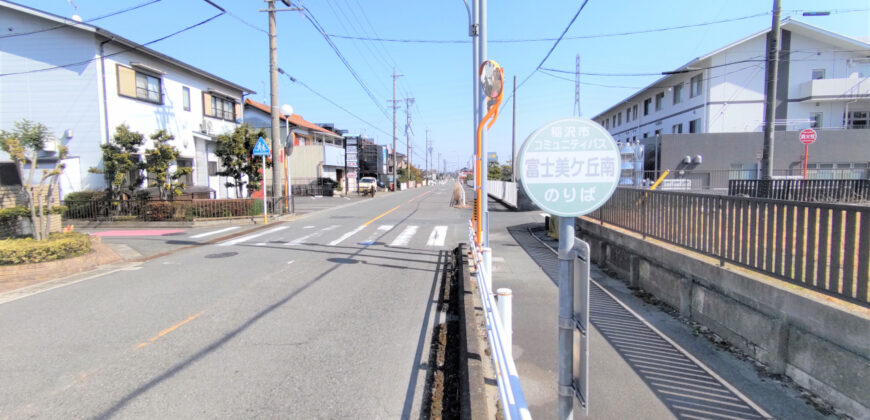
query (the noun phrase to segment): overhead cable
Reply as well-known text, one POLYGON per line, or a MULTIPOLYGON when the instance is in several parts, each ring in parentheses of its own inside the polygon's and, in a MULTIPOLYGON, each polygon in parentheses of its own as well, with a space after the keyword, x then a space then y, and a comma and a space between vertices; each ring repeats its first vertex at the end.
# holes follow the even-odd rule
POLYGON ((150 0, 150 1, 119 10, 80 22, 72 21, 72 23, 58 25, 28 32, 16 33, 0 36, 0 39, 29 35, 46 32, 67 27, 75 27, 82 23, 88 23, 125 13, 162 1, 163 0, 150 0))

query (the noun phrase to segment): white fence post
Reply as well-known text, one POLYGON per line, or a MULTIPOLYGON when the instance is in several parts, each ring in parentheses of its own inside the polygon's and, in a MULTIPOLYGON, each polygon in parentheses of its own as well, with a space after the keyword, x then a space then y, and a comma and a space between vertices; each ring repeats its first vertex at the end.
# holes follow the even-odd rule
POLYGON ((492 288, 492 249, 488 247, 481 247, 481 253, 483 261, 483 271, 488 288, 487 292, 491 294, 492 288))
POLYGON ((508 288, 499 288, 497 291, 497 303, 502 325, 503 337, 503 342, 505 350, 512 359, 512 290, 508 288))

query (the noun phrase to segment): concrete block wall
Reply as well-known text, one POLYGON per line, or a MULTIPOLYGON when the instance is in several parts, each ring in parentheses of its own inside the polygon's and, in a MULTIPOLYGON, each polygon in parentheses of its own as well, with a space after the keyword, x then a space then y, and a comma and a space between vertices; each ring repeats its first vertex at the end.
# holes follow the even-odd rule
POLYGON ((639 287, 680 311, 681 315, 705 326, 768 367, 772 372, 786 374, 799 384, 824 398, 838 408, 856 418, 866 418, 870 410, 870 331, 870 309, 844 301, 739 267, 720 265, 718 260, 676 247, 645 239, 634 233, 600 224, 592 219, 579 218, 576 223, 578 236, 590 243, 593 262, 613 270, 626 278, 630 285, 639 287))

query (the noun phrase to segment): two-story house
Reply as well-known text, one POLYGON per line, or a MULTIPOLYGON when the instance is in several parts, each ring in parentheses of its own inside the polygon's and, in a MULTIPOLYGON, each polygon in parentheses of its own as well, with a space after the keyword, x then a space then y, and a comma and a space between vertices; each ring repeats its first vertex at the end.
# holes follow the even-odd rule
MULTIPOLYGON (((757 168, 762 143, 767 29, 694 59, 674 70, 592 118, 608 130, 618 142, 645 142, 649 154, 660 148, 660 168, 722 170, 757 168)), ((796 133, 808 127, 819 131, 818 144, 826 145, 809 158, 810 166, 865 171, 870 160, 866 129, 870 125, 870 44, 792 19, 782 21, 775 114, 776 148, 773 167, 785 169, 801 167, 804 151, 796 133)))
MULTIPOLYGON (((214 153, 216 135, 232 131, 242 119, 241 98, 253 91, 96 26, 5 1, 0 0, 0 58, 0 129, 10 129, 15 121, 26 119, 45 124, 69 150, 65 172, 61 180, 62 194, 85 189, 102 189, 106 185, 103 176, 87 171, 92 167, 101 167, 101 145, 111 141, 116 127, 123 124, 147 137, 163 128, 175 137, 172 143, 180 152, 176 165, 194 169, 184 184, 212 190, 215 197, 232 197, 235 192, 224 187, 226 181, 217 175, 218 160, 214 153)), ((54 155, 48 150, 40 160, 50 165, 54 155)), ((149 138, 144 148, 152 146, 149 138)), ((8 157, 0 157, 0 161, 8 161, 8 157)))

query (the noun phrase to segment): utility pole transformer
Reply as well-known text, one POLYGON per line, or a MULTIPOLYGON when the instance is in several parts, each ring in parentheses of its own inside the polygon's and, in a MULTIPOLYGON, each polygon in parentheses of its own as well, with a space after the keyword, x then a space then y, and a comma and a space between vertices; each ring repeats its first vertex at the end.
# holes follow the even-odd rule
POLYGON ((775 111, 777 94, 776 90, 779 55, 780 17, 780 0, 774 0, 772 15, 771 30, 767 38, 765 89, 764 114, 764 138, 761 163, 762 180, 761 187, 763 196, 768 198, 770 191, 770 182, 773 173, 772 164, 774 149, 775 111))

